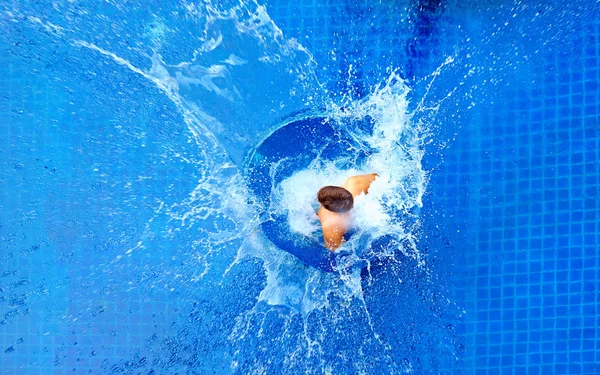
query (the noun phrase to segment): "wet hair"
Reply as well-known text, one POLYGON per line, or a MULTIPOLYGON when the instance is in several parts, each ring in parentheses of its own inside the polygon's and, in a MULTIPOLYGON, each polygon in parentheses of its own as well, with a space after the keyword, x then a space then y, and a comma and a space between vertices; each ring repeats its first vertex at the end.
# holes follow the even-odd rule
POLYGON ((322 204, 324 208, 330 211, 340 213, 344 213, 350 211, 353 207, 354 200, 352 195, 349 191, 344 188, 336 186, 325 186, 318 191, 318 201, 322 204))

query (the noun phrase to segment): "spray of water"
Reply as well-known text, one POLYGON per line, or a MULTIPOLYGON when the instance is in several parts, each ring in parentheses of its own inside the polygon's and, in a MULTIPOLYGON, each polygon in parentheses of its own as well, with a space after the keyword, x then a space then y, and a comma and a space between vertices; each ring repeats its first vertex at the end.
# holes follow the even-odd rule
MULTIPOLYGON (((360 230, 341 248, 350 254, 336 272, 327 274, 304 265, 292 256, 276 248, 259 233, 251 237, 240 251, 238 259, 249 256, 262 258, 267 276, 266 284, 252 310, 239 316, 230 340, 242 346, 248 337, 254 335, 260 325, 253 327, 258 317, 277 310, 279 315, 283 306, 289 318, 296 315, 302 321, 304 336, 294 338, 296 350, 321 359, 326 353, 327 335, 321 332, 315 335, 311 328, 315 317, 320 317, 331 310, 362 311, 370 329, 371 338, 384 354, 389 348, 372 324, 365 302, 360 267, 351 267, 371 249, 377 258, 387 258, 392 261, 399 257, 411 257, 419 267, 423 267, 423 256, 419 253, 415 233, 419 225, 419 212, 426 186, 426 174, 421 165, 424 146, 429 134, 425 125, 413 122, 413 115, 409 113, 407 97, 410 89, 397 74, 391 73, 387 81, 373 89, 372 93, 360 100, 345 99, 341 104, 329 102, 323 115, 326 120, 338 124, 339 130, 350 134, 358 146, 370 150, 367 158, 349 168, 343 168, 358 150, 351 149, 334 160, 322 160, 318 157, 305 169, 299 171, 272 188, 269 212, 286 217, 291 230, 303 236, 320 237, 319 223, 315 215, 316 193, 320 187, 327 185, 341 185, 351 175, 377 172, 379 176, 366 195, 358 196, 355 202, 354 224, 360 230), (373 126, 365 131, 352 126, 358 121, 369 121, 373 126), (381 238, 386 238, 385 246, 372 247, 381 238)), ((344 319, 334 319, 326 323, 336 327, 343 327, 344 319)))
MULTIPOLYGON (((265 284, 252 308, 235 317, 235 325, 228 337, 234 347, 250 349, 253 341, 266 335, 272 321, 278 321, 280 336, 269 336, 288 349, 283 365, 288 370, 303 367, 306 372, 330 370, 326 341, 333 335, 343 335, 346 322, 354 319, 368 323, 363 329, 365 348, 352 348, 360 359, 352 362, 357 373, 367 373, 369 352, 380 351, 383 363, 391 363, 390 347, 377 331, 365 303, 360 268, 343 266, 336 272, 328 274, 306 266, 291 255, 271 244, 260 232, 259 210, 244 182, 241 162, 248 151, 277 126, 275 120, 285 114, 310 106, 326 108, 322 116, 350 135, 360 147, 371 150, 366 160, 349 168, 340 168, 338 162, 316 159, 307 167, 273 187, 269 211, 285 215, 293 232, 308 236, 318 236, 319 227, 314 215, 316 190, 325 185, 340 185, 351 175, 377 172, 379 176, 367 195, 356 199, 355 224, 361 232, 344 245, 352 255, 346 261, 353 263, 379 239, 387 238, 385 245, 374 250, 378 258, 410 257, 422 267, 424 262, 417 245, 416 230, 419 226, 419 212, 428 177, 421 164, 425 143, 430 135, 426 124, 416 122, 408 109, 408 85, 393 71, 386 80, 363 99, 354 100, 347 96, 334 100, 319 98, 324 93, 314 73, 315 64, 310 54, 297 41, 286 39, 262 6, 254 1, 230 3, 184 3, 186 18, 201 20, 200 41, 189 61, 167 63, 162 51, 168 46, 164 39, 170 30, 159 16, 147 26, 145 34, 152 52, 147 55, 149 67, 140 67, 115 53, 90 41, 79 38, 75 32, 31 16, 27 22, 39 25, 76 48, 82 48, 123 67, 152 83, 170 99, 180 112, 200 153, 202 173, 196 187, 184 201, 171 204, 157 202, 156 217, 166 217, 167 227, 157 234, 155 225, 147 224, 136 246, 117 256, 116 261, 140 251, 147 251, 146 242, 156 236, 192 229, 204 232, 203 239, 193 244, 198 254, 195 266, 200 270, 190 282, 200 283, 210 271, 212 255, 220 245, 243 239, 236 257, 225 271, 223 277, 247 258, 260 259, 266 278, 265 284), (356 121, 368 121, 373 125, 368 131, 347 125, 356 121), (209 224, 216 221, 232 223, 225 229, 209 224), (257 81, 254 75, 258 70, 263 73, 257 81)), ((245 352, 239 349, 231 364, 232 372, 237 371, 245 352)), ((267 366, 256 359, 248 368, 259 374, 267 366)), ((354 149, 339 159, 351 159, 354 149)), ((403 371, 410 371, 410 366, 397 365, 403 371)))

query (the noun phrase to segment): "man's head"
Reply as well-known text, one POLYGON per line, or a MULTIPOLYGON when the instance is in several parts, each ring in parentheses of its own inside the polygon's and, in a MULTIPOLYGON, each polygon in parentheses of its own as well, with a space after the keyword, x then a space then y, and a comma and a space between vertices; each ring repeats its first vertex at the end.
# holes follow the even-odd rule
POLYGON ((351 193, 347 190, 341 187, 335 186, 325 186, 319 190, 318 195, 318 201, 322 204, 324 208, 330 211, 340 213, 344 213, 350 211, 353 207, 353 197, 351 193))

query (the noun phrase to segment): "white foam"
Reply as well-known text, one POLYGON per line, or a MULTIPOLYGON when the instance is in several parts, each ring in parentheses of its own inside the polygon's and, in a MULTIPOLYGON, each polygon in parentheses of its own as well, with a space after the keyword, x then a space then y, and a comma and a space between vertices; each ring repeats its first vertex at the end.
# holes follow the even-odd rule
POLYGON ((318 169, 313 166, 295 173, 290 177, 282 181, 280 185, 276 186, 272 196, 273 202, 273 211, 281 214, 283 213, 287 217, 290 228, 293 232, 313 237, 320 228, 319 221, 316 215, 316 210, 320 205, 317 200, 317 193, 320 188, 326 185, 342 185, 351 172, 334 170, 332 166, 324 169, 318 169))
POLYGON ((356 228, 360 228, 367 231, 371 231, 377 228, 385 228, 388 221, 388 215, 385 214, 382 199, 386 190, 391 188, 389 181, 388 176, 384 175, 377 178, 371 185, 367 195, 363 194, 356 197, 354 201, 353 223, 356 228))
MULTIPOLYGON (((379 176, 372 184, 368 194, 356 197, 352 215, 355 228, 360 229, 361 236, 370 238, 368 244, 353 236, 350 244, 358 253, 367 249, 373 241, 383 236, 392 236, 398 244, 410 238, 418 222, 418 211, 421 206, 426 183, 426 175, 421 166, 425 134, 423 127, 412 122, 412 114, 408 112, 407 96, 409 89, 401 78, 392 73, 387 81, 362 100, 346 102, 343 108, 332 103, 326 114, 340 126, 341 130, 352 134, 356 141, 367 146, 373 151, 362 164, 343 170, 336 167, 349 155, 340 155, 339 160, 328 161, 316 160, 304 170, 299 171, 276 186, 273 193, 271 211, 280 214, 285 214, 292 231, 306 236, 317 237, 320 225, 314 209, 319 206, 316 197, 318 190, 325 185, 341 186, 349 176, 378 172, 379 176), (359 133, 355 125, 357 121, 368 121, 373 120, 373 130, 369 133, 359 133)), ((401 250, 416 259, 420 257, 418 249, 414 246, 401 250)))
MULTIPOLYGON (((265 7, 252 0, 239 0, 229 6, 224 2, 183 3, 186 10, 181 17, 198 19, 203 27, 197 30, 199 43, 193 55, 178 63, 166 63, 160 55, 166 36, 177 31, 166 28, 169 23, 157 18, 145 29, 146 37, 152 44, 151 68, 146 69, 109 50, 110 45, 96 45, 85 35, 35 17, 26 18, 30 24, 41 26, 75 46, 89 50, 92 56, 105 58, 154 84, 178 108, 197 146, 197 164, 202 176, 187 199, 172 205, 161 202, 153 217, 168 215, 167 227, 157 229, 148 222, 136 246, 124 252, 119 258, 146 250, 144 239, 181 230, 208 231, 208 240, 192 244, 197 258, 194 282, 202 280, 211 270, 212 252, 218 252, 219 244, 234 243, 234 239, 245 239, 234 262, 225 273, 245 256, 261 258, 267 281, 253 308, 239 316, 230 337, 232 341, 240 340, 262 327, 250 327, 252 316, 274 306, 287 308, 290 316, 301 314, 305 324, 305 336, 309 348, 318 352, 326 345, 320 332, 308 332, 306 322, 312 313, 327 310, 334 301, 343 301, 331 310, 347 308, 357 301, 364 303, 359 269, 341 270, 339 274, 326 274, 302 264, 291 255, 277 249, 261 236, 258 216, 237 167, 226 163, 223 147, 230 152, 252 146, 267 132, 272 120, 314 103, 323 91, 315 75, 316 64, 308 51, 295 40, 286 38, 268 15, 265 7), (218 229, 212 222, 226 219, 233 223, 230 228, 218 229)), ((356 197, 354 213, 355 224, 371 240, 387 234, 399 241, 406 240, 410 243, 409 256, 420 257, 413 239, 426 182, 426 175, 421 166, 424 138, 428 128, 413 122, 406 97, 409 89, 399 76, 393 73, 361 101, 344 97, 341 102, 329 103, 325 115, 334 120, 357 140, 375 150, 363 164, 353 169, 339 170, 335 162, 313 164, 284 181, 274 189, 272 211, 286 214, 292 231, 309 236, 317 235, 320 226, 314 212, 317 190, 324 185, 342 185, 348 176, 376 172, 381 175, 373 184, 368 195, 356 197), (373 118, 373 132, 367 134, 346 124, 373 118)), ((336 315, 322 314, 323 324, 336 325, 336 315)), ((355 235, 348 245, 353 250, 365 244, 355 235)), ((285 337, 286 345, 294 346, 297 338, 285 337)), ((286 370, 295 368, 293 361, 286 370)))

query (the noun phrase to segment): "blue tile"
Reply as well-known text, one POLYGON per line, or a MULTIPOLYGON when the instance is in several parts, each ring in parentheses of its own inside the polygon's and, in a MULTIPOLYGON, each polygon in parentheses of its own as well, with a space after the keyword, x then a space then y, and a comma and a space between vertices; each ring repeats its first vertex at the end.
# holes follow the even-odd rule
MULTIPOLYGON (((443 15, 449 22, 411 22, 420 43, 413 43, 399 31, 379 20, 396 21, 391 17, 374 17, 378 14, 401 14, 374 3, 365 8, 363 3, 299 1, 274 1, 267 4, 269 12, 287 35, 296 37, 313 53, 319 65, 327 68, 325 78, 336 88, 350 62, 360 65, 365 81, 369 71, 385 71, 393 60, 383 55, 397 56, 402 72, 433 72, 446 57, 452 54, 457 62, 449 71, 443 70, 431 91, 441 88, 457 88, 457 94, 440 105, 439 118, 458 120, 454 115, 466 116, 458 97, 475 98, 479 103, 469 113, 462 132, 441 121, 458 141, 448 147, 448 155, 441 167, 433 171, 427 193, 442 197, 464 195, 456 201, 478 202, 463 210, 447 205, 443 221, 447 224, 467 223, 461 230, 465 237, 457 241, 467 260, 453 259, 452 265, 468 274, 459 281, 467 291, 455 294, 457 306, 468 306, 465 325, 483 333, 475 338, 484 345, 465 355, 452 370, 415 368, 414 373, 474 373, 473 366, 477 367, 476 373, 582 374, 598 372, 597 322, 593 319, 598 315, 598 223, 600 216, 597 199, 599 149, 597 128, 599 76, 598 43, 599 26, 597 20, 586 16, 589 12, 576 12, 574 3, 546 4, 531 22, 522 11, 513 20, 512 11, 494 10, 495 20, 511 19, 496 36, 488 34, 484 44, 472 36, 485 32, 488 12, 480 4, 445 2, 443 15), (558 15, 569 26, 566 43, 553 42, 547 35, 567 36, 558 26, 540 33, 535 22, 548 26, 558 15), (504 71, 491 57, 500 52, 512 56, 518 46, 519 52, 504 71), (469 43, 451 39, 451 32, 439 33, 444 28, 472 38, 469 43), (525 348, 531 349, 525 366, 515 354, 525 348), (467 76, 458 69, 463 65, 481 67, 467 76), (490 74, 502 78, 501 85, 487 85, 490 74), (359 16, 372 14, 374 18, 362 23, 359 16), (458 85, 452 77, 465 78, 465 85, 458 85), (505 40, 512 40, 509 50, 502 50, 505 40), (526 65, 519 62, 524 53, 530 60, 526 65), (502 351, 502 355, 490 352, 489 348, 502 351), (581 14, 577 19, 569 18, 574 13, 581 14), (431 30, 439 23, 440 30, 431 30)), ((125 352, 110 360, 128 360, 125 352)), ((369 88, 368 84, 360 82, 349 86, 369 88)), ((27 326, 15 325, 13 329, 26 330, 27 326)))

